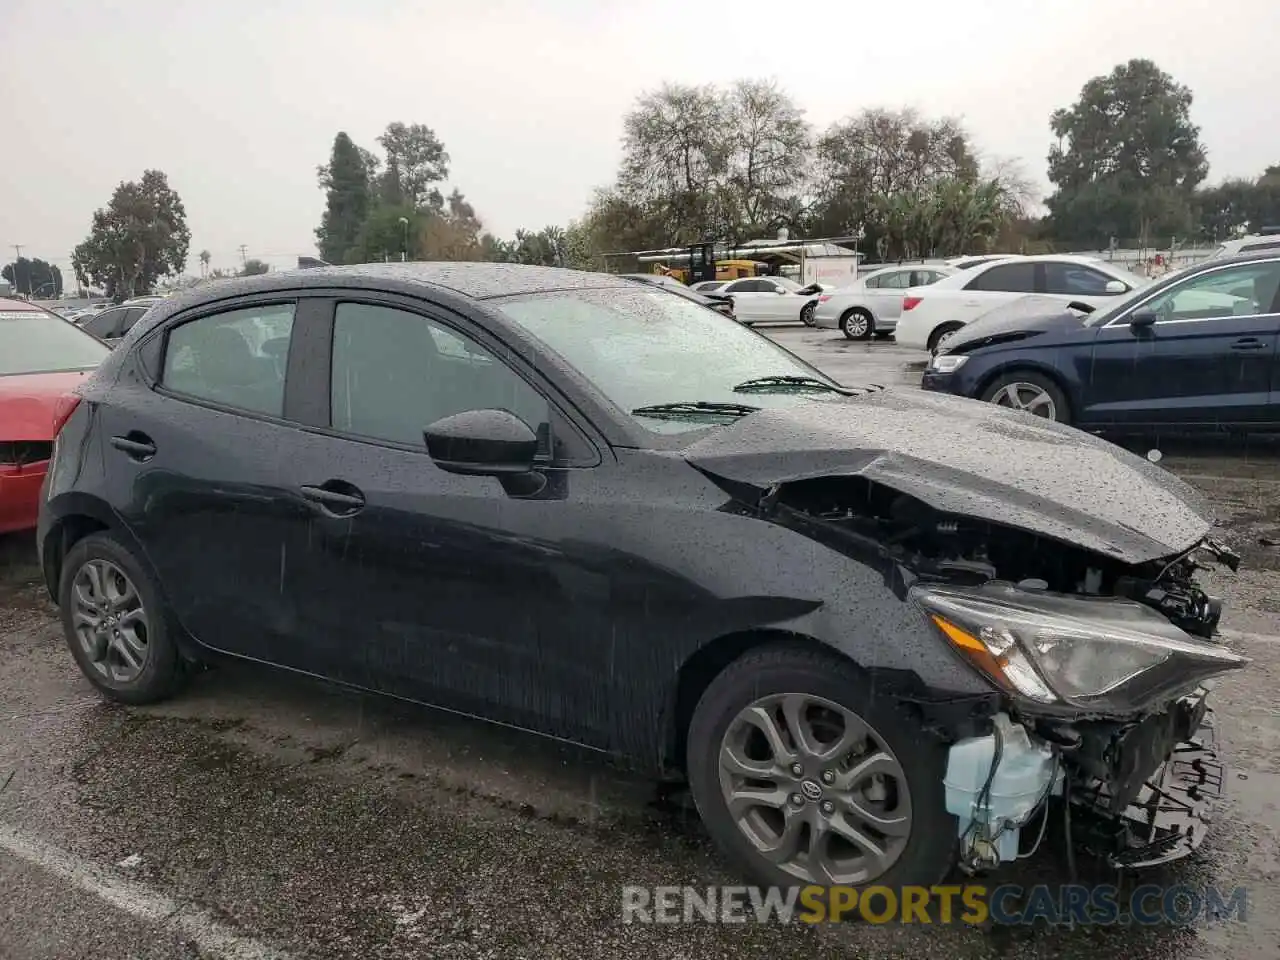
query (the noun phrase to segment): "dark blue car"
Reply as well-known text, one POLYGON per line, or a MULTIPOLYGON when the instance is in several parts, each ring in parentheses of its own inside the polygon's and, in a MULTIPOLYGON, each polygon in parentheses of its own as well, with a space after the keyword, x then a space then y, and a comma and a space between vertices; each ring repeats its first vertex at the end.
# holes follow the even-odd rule
POLYGON ((1024 409, 1043 417, 1089 429, 1134 430, 1154 428, 1272 430, 1280 428, 1280 253, 1272 252, 1203 261, 1136 290, 1101 310, 1029 296, 989 313, 961 329, 931 361, 923 376, 922 387, 1024 409))

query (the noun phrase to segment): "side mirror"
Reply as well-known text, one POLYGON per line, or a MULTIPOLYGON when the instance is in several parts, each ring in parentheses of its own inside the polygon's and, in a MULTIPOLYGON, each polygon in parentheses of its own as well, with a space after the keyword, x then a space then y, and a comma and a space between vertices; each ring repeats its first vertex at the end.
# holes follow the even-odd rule
POLYGON ((1106 282, 1104 290, 1107 295, 1115 295, 1122 294, 1128 291, 1128 286, 1122 281, 1113 279, 1106 282))
POLYGON ((1143 329, 1151 327, 1158 320, 1158 315, 1154 310, 1144 309, 1135 312, 1131 315, 1129 323, 1132 329, 1143 329))
POLYGON ((439 419, 424 430, 424 437, 428 453, 439 468, 450 473, 474 476, 500 476, 530 473, 537 450, 537 437, 527 424, 508 411, 496 409, 476 409, 439 419))

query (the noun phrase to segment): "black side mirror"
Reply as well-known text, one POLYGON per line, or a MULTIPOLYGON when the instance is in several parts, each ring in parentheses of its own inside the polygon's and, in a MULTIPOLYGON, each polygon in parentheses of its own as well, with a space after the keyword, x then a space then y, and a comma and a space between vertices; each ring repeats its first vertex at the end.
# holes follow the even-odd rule
POLYGON ((477 476, 499 476, 530 473, 537 450, 537 437, 529 426, 509 411, 497 409, 476 409, 440 419, 425 429, 424 438, 429 455, 441 469, 454 474, 477 476))
POLYGON ((1155 324, 1158 318, 1158 314, 1152 310, 1139 310, 1132 314, 1129 322, 1131 327, 1135 329, 1143 329, 1148 328, 1155 324))

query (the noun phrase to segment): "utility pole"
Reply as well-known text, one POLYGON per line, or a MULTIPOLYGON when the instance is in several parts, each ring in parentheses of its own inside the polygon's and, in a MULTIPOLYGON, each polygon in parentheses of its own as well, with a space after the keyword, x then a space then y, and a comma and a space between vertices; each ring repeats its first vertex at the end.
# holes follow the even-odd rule
POLYGON ((14 244, 15 254, 15 260, 13 268, 13 282, 14 292, 20 294, 18 277, 19 273, 19 264, 18 262, 21 258, 21 250, 23 245, 18 244, 14 244))
POLYGON ((247 265, 247 245, 242 244, 238 247, 242 260, 242 269, 247 265))

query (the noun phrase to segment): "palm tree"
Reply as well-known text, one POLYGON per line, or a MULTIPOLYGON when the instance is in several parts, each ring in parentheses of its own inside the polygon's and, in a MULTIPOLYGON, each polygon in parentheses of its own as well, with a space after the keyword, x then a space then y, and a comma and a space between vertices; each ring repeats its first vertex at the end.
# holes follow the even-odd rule
POLYGON ((199 254, 199 259, 201 263, 201 269, 202 277, 207 275, 209 264, 211 260, 211 254, 207 249, 201 251, 199 254))

